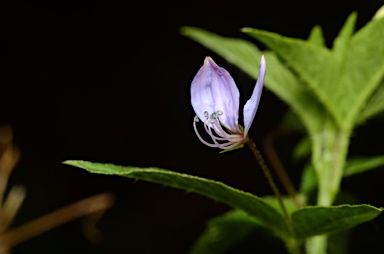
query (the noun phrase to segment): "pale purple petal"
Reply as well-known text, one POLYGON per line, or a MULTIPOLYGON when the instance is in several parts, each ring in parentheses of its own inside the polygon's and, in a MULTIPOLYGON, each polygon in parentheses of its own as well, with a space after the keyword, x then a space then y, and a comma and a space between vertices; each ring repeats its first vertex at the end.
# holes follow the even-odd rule
POLYGON ((244 136, 246 136, 255 117, 260 99, 263 86, 266 69, 266 63, 264 57, 265 56, 262 56, 260 62, 260 66, 258 75, 258 79, 254 89, 251 97, 246 103, 244 107, 243 113, 244 119, 244 136))
POLYGON ((207 121, 204 112, 208 112, 209 116, 214 112, 214 108, 215 102, 212 93, 212 76, 214 71, 209 61, 210 57, 206 57, 203 66, 199 70, 195 76, 192 82, 191 87, 191 103, 194 110, 199 119, 203 122, 207 121))
POLYGON ((238 127, 239 101, 239 92, 237 87, 233 79, 229 73, 225 69, 220 67, 209 57, 209 62, 213 70, 212 73, 212 93, 214 100, 214 108, 215 112, 220 112, 219 120, 224 126, 236 134, 241 132, 238 127))

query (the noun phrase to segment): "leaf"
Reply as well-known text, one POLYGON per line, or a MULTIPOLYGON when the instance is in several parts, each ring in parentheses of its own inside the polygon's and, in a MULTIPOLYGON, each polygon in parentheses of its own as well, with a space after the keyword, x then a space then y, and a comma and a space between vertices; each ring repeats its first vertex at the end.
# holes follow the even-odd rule
MULTIPOLYGON (((298 209, 297 204, 295 204, 295 203, 291 197, 287 196, 282 196, 282 197, 284 204, 285 207, 288 214, 291 214, 298 209)), ((273 207, 283 215, 283 212, 278 199, 274 196, 264 196, 263 199, 264 201, 273 207)), ((301 196, 297 196, 297 199, 301 201, 303 201, 305 197, 301 196)))
POLYGON ((348 45, 354 31, 357 17, 356 13, 351 13, 353 14, 350 14, 334 42, 333 50, 335 55, 341 60, 339 61, 344 61, 345 55, 348 49, 348 45))
POLYGON ((350 105, 345 105, 347 114, 351 117, 346 121, 359 121, 358 117, 363 109, 365 104, 373 94, 384 78, 384 44, 382 42, 384 27, 384 19, 378 19, 367 24, 352 37, 346 56, 344 70, 345 70, 343 82, 345 87, 348 83, 348 90, 344 89, 344 92, 349 93, 354 95, 355 99, 350 101, 350 105))
POLYGON ((382 210, 369 205, 339 205, 341 206, 327 207, 307 207, 297 211, 292 214, 292 217, 295 229, 296 237, 299 239, 304 239, 311 236, 333 233, 351 228, 357 225, 371 220, 375 218, 380 214, 382 210))
POLYGON ((241 210, 233 210, 223 215, 210 220, 204 232, 202 233, 194 244, 190 253, 193 254, 215 254, 224 253, 232 248, 242 241, 248 235, 257 227, 261 225, 260 221, 241 210))
POLYGON ((274 33, 248 28, 242 30, 264 43, 289 64, 300 76, 313 91, 335 119, 339 126, 345 129, 352 129, 364 105, 383 78, 384 74, 384 43, 382 43, 382 32, 384 29, 384 19, 380 19, 370 22, 364 27, 349 39, 347 39, 354 24, 354 16, 352 15, 335 43, 335 51, 330 51, 323 47, 317 46, 309 42, 297 39, 285 37, 274 33))
POLYGON ((302 138, 295 147, 293 153, 293 159, 297 161, 310 156, 311 152, 311 141, 309 137, 307 136, 306 136, 302 138))
POLYGON ((338 122, 342 123, 342 118, 341 113, 334 100, 335 93, 334 88, 339 80, 340 71, 334 56, 332 54, 327 48, 316 45, 310 42, 298 39, 285 37, 275 33, 249 28, 243 28, 242 31, 257 39, 262 42, 275 52, 280 57, 285 60, 287 64, 294 69, 297 73, 310 87, 322 103, 335 118, 338 122))
POLYGON ((384 17, 384 5, 380 7, 378 11, 377 11, 373 17, 373 21, 374 20, 380 19, 384 17))
POLYGON ((307 40, 315 45, 320 46, 325 46, 325 41, 322 30, 320 26, 317 25, 313 27, 307 40))
POLYGON ((228 186, 220 182, 194 176, 174 172, 157 168, 148 168, 126 167, 109 164, 94 163, 85 161, 78 161, 71 160, 63 163, 84 169, 92 173, 111 175, 116 175, 161 184, 172 187, 199 194, 212 199, 226 204, 235 208, 241 209, 250 215, 260 220, 263 225, 274 232, 283 239, 289 237, 289 231, 287 225, 283 216, 260 198, 256 196, 228 186))
POLYGON ((260 57, 261 59, 262 54, 256 46, 250 42, 245 40, 234 38, 223 37, 199 28, 193 27, 183 27, 180 33, 200 43, 223 57, 230 63, 235 65, 251 77, 257 79, 260 57))
POLYGON ((302 193, 307 195, 311 192, 317 187, 317 183, 318 181, 316 172, 312 164, 308 164, 304 169, 302 175, 300 187, 300 193, 302 193))
POLYGON ((362 123, 363 122, 384 111, 384 78, 372 94, 368 101, 366 103, 358 118, 358 122, 362 123))
MULTIPOLYGON (((282 64, 272 52, 264 52, 267 65, 267 74, 265 78, 265 86, 279 97, 285 102, 290 105, 307 127, 314 132, 322 122, 324 110, 313 95, 291 71, 282 64)), ((229 62, 235 65, 243 71, 255 79, 257 78, 257 72, 259 64, 259 60, 262 54, 254 45, 247 41, 241 39, 237 39, 220 36, 198 28, 190 27, 183 27, 181 31, 182 34, 196 41, 225 58, 229 62)))
POLYGON ((373 157, 361 158, 356 158, 348 159, 348 160, 345 167, 344 173, 344 177, 368 171, 379 167, 384 166, 384 156, 377 156, 373 157))

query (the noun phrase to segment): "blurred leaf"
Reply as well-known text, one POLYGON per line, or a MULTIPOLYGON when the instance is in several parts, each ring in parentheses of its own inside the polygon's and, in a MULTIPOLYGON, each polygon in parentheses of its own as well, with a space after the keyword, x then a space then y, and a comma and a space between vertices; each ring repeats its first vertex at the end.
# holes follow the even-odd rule
POLYGON ((309 157, 311 153, 311 141, 309 137, 307 136, 306 136, 302 138, 295 147, 293 153, 293 158, 296 160, 300 160, 306 157, 309 157))
POLYGON ((193 27, 183 27, 181 30, 181 34, 194 40, 200 43, 223 57, 230 63, 235 65, 251 77, 257 79, 259 64, 262 54, 256 46, 250 42, 242 39, 223 37, 199 28, 193 27))
POLYGON ((350 14, 335 40, 334 42, 333 49, 334 54, 338 57, 340 61, 344 61, 346 52, 348 49, 348 45, 354 31, 357 17, 356 13, 351 13, 353 14, 350 14))
MULTIPOLYGON (((267 74, 265 78, 265 86, 279 97, 290 106, 294 110, 310 131, 314 132, 322 122, 322 118, 324 110, 313 95, 289 69, 279 61, 275 55, 271 52, 264 52, 267 65, 267 74)), ((259 60, 262 54, 254 45, 249 42, 244 40, 225 37, 220 36, 198 28, 190 27, 185 27, 181 29, 182 34, 196 41, 225 58, 229 62, 235 65, 253 78, 257 78, 257 72, 259 65, 259 60)))
POLYGON ((319 46, 325 46, 325 41, 322 30, 320 26, 317 25, 313 27, 308 38, 308 41, 313 44, 319 46))
MULTIPOLYGON (((374 94, 384 77, 384 45, 383 41, 384 19, 380 19, 370 22, 357 32, 353 36, 350 42, 344 63, 344 75, 343 85, 344 91, 355 95, 355 100, 351 101, 351 105, 346 105, 350 112, 351 120, 357 122, 361 122, 358 118, 366 103, 374 94)), ((371 113, 369 117, 374 116, 371 113)), ((378 113, 379 111, 374 112, 378 113)))
POLYGON ((348 231, 344 231, 331 235, 329 238, 328 246, 329 252, 329 254, 346 254, 351 253, 349 247, 349 240, 350 232, 348 231))
POLYGON ((298 132, 305 133, 306 131, 305 127, 296 113, 292 110, 288 110, 284 115, 281 124, 285 132, 286 131, 293 131, 298 132))
POLYGON ((372 117, 384 111, 384 79, 383 79, 376 89, 372 94, 372 95, 368 100, 360 113, 358 121, 363 122, 372 117))
POLYGON ((190 254, 215 254, 224 253, 232 248, 238 244, 243 240, 258 226, 262 226, 261 225, 260 221, 253 217, 240 210, 233 210, 223 215, 210 220, 205 230, 199 237, 193 246, 190 254))
POLYGON ((299 239, 304 239, 311 236, 333 233, 351 228, 359 224, 372 220, 380 214, 382 210, 369 205, 339 205, 341 206, 327 207, 306 207, 293 213, 292 217, 295 229, 296 237, 299 239))
POLYGON ((373 21, 374 20, 380 19, 384 17, 384 5, 380 7, 378 11, 377 11, 373 17, 373 21))
POLYGON ((370 170, 375 169, 379 167, 384 166, 384 156, 374 156, 376 157, 354 158, 348 159, 345 168, 344 173, 344 177, 349 176, 360 173, 370 170))
POLYGON ((289 231, 287 225, 283 216, 277 211, 260 198, 256 196, 228 186, 220 182, 194 176, 174 172, 157 168, 149 168, 127 167, 119 166, 111 164, 105 164, 82 161, 66 161, 63 163, 84 169, 92 173, 111 175, 117 175, 138 180, 143 180, 168 186, 199 194, 212 199, 226 204, 232 207, 240 209, 259 220, 263 225, 271 230, 283 239, 289 237, 289 231))
POLYGON ((307 195, 314 190, 317 186, 317 175, 315 170, 312 164, 308 164, 304 169, 302 175, 301 182, 299 190, 300 190, 300 193, 307 195))

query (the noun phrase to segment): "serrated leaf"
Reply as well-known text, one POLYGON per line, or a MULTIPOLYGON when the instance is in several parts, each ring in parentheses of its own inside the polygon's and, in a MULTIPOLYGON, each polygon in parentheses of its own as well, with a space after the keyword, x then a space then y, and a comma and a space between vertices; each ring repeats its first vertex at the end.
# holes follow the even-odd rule
POLYGON ((343 176, 346 177, 346 176, 350 176, 356 174, 365 172, 369 170, 375 169, 379 167, 384 166, 384 156, 374 156, 376 157, 354 158, 348 159, 348 160, 346 164, 343 176))
POLYGON ((226 204, 232 207, 240 209, 246 212, 250 215, 260 220, 264 226, 270 229, 280 237, 285 238, 289 237, 289 231, 284 217, 277 211, 260 198, 251 194, 228 186, 220 182, 198 177, 157 168, 149 168, 127 167, 108 164, 95 163, 84 161, 78 161, 70 160, 63 163, 84 169, 92 173, 111 175, 115 175, 152 182, 198 194, 226 204))
POLYGON ((320 46, 325 46, 325 41, 322 30, 320 26, 317 25, 313 27, 307 40, 315 45, 320 46))
POLYGON ((199 237, 193 246, 190 253, 193 254, 217 254, 224 253, 235 246, 243 240, 249 234, 257 227, 261 225, 260 221, 241 210, 233 210, 223 215, 210 220, 205 230, 199 237))
POLYGON ((296 237, 299 239, 304 239, 312 236, 324 234, 329 234, 348 229, 360 224, 374 219, 380 214, 382 210, 369 205, 340 205, 342 206, 326 207, 307 207, 297 211, 292 214, 292 217, 295 229, 296 237))
POLYGON ((312 89, 322 103, 335 118, 338 122, 342 123, 342 118, 340 110, 335 104, 334 98, 335 94, 335 84, 338 84, 340 72, 340 67, 338 66, 335 58, 327 48, 316 45, 310 42, 299 39, 285 37, 278 34, 251 28, 245 28, 241 30, 262 42, 275 52, 279 56, 286 61, 286 63, 294 69, 299 75, 312 89))
POLYGON ((382 43, 382 32, 384 29, 384 19, 380 19, 370 22, 358 32, 353 35, 351 39, 346 40, 354 23, 352 15, 344 31, 346 35, 342 34, 335 46, 341 49, 332 52, 325 48, 317 46, 309 42, 297 39, 285 37, 274 33, 248 28, 242 30, 261 41, 287 62, 304 80, 313 90, 323 104, 332 114, 339 126, 345 129, 352 129, 357 120, 358 115, 362 109, 366 100, 368 99, 379 84, 383 77, 384 73, 384 43, 382 43), (340 51, 345 52, 345 57, 340 58, 340 51), (350 41, 347 43, 342 43, 346 41, 350 41))
MULTIPOLYGON (((290 105, 304 123, 309 130, 313 132, 318 128, 322 121, 325 111, 315 97, 289 69, 279 61, 273 52, 262 52, 265 56, 267 65, 267 73, 265 79, 265 86, 285 102, 290 105)), ((185 27, 181 29, 182 34, 200 43, 204 46, 220 55, 229 62, 233 64, 250 76, 255 79, 257 78, 257 72, 260 58, 262 53, 254 45, 247 41, 241 39, 237 39, 220 36, 202 29, 191 27, 185 27)))

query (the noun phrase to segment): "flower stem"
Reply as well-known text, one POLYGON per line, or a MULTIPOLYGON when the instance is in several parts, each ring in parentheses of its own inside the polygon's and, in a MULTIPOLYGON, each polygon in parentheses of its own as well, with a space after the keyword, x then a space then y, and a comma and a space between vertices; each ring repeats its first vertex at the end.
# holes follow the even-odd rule
POLYGON ((294 233, 292 221, 290 216, 289 216, 283 201, 279 190, 276 185, 270 172, 262 156, 255 143, 250 139, 248 139, 247 143, 256 159, 258 162, 266 178, 274 193, 282 209, 284 215, 287 221, 288 225, 288 226, 294 238, 294 233))

